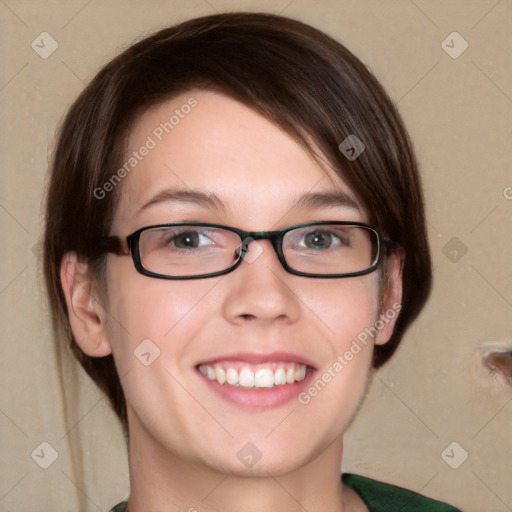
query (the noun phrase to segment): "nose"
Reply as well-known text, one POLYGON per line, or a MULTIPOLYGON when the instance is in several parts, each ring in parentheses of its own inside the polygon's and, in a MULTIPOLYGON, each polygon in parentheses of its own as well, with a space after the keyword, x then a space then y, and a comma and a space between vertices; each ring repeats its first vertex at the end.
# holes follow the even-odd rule
POLYGON ((230 323, 243 324, 251 321, 265 323, 279 321, 285 323, 295 323, 301 315, 300 298, 294 291, 290 282, 295 277, 285 271, 281 265, 270 240, 258 240, 246 239, 244 243, 243 260, 236 270, 226 276, 226 294, 223 305, 223 314, 230 323))

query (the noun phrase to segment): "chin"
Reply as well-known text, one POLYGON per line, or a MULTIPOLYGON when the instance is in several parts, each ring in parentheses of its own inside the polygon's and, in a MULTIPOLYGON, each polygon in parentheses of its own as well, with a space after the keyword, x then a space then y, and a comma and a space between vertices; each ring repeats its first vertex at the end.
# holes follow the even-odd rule
POLYGON ((208 461, 204 459, 204 463, 223 473, 228 473, 241 477, 257 477, 282 476, 297 470, 306 465, 320 454, 321 450, 315 450, 313 446, 306 447, 303 441, 287 442, 282 438, 269 443, 262 434, 259 442, 231 440, 230 446, 226 446, 220 451, 212 454, 208 461))

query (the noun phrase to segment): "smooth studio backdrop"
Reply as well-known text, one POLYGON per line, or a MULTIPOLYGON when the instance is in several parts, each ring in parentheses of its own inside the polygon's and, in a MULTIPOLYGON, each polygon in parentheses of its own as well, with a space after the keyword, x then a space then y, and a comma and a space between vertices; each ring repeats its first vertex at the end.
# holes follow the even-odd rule
POLYGON ((47 176, 48 158, 58 125, 66 109, 102 65, 139 38, 158 29, 195 16, 230 10, 261 10, 290 16, 314 25, 341 41, 373 71, 397 104, 413 139, 425 187, 429 232, 434 264, 434 291, 423 313, 407 334, 395 358, 374 375, 372 387, 358 417, 346 436, 344 469, 386 481, 450 502, 467 512, 512 511, 511 461, 512 387, 499 375, 483 368, 480 357, 486 348, 510 349, 512 336, 512 183, 510 130, 512 114, 511 52, 512 10, 511 0, 387 0, 315 1, 311 0, 233 1, 229 0, 123 1, 78 0, 58 1, 1 0, 0 5, 0 232, 1 236, 0 311, 0 390, 0 511, 106 511, 128 494, 127 454, 120 426, 101 394, 65 352, 56 351, 41 274, 42 199, 47 176))

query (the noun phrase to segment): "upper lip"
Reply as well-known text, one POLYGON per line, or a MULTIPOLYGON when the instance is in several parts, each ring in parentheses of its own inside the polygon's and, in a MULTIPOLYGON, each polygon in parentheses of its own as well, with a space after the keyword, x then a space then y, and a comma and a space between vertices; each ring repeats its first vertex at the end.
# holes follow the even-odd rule
POLYGON ((261 364, 271 362, 288 362, 305 365, 311 368, 315 369, 315 365, 307 358, 301 355, 295 354, 291 352, 275 351, 277 352, 252 352, 236 353, 232 354, 215 356, 201 362, 197 365, 206 364, 213 364, 217 362, 224 362, 228 361, 241 362, 245 362, 249 364, 261 364))

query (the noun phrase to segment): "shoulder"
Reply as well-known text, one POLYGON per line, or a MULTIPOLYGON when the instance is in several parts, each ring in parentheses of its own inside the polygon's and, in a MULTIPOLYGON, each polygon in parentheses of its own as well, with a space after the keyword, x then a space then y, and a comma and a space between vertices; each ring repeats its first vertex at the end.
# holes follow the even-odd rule
POLYGON ((124 500, 126 501, 123 501, 114 506, 109 512, 125 512, 128 502, 128 500, 124 500))
POLYGON ((416 512, 461 512, 460 510, 445 503, 428 498, 417 493, 406 489, 374 480, 373 479, 345 472, 342 476, 343 483, 355 490, 363 500, 371 512, 395 512, 413 510, 416 512))

